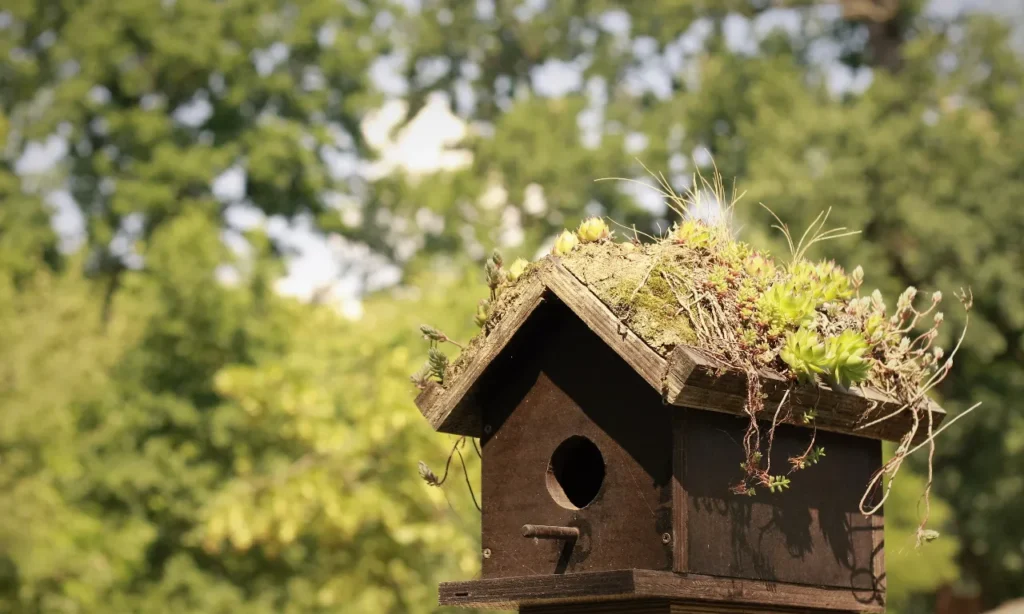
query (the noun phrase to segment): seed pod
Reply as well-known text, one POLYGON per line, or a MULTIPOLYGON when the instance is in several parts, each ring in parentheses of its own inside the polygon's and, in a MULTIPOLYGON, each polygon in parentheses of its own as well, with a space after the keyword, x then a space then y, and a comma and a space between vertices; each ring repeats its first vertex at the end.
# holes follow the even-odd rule
POLYGON ((419 461, 418 466, 418 471, 422 479, 430 486, 440 486, 440 480, 424 461, 419 461))

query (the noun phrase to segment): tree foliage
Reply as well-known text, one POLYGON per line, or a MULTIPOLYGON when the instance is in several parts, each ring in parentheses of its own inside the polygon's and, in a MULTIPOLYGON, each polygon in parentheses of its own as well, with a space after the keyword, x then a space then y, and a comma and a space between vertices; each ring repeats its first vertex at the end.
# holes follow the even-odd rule
POLYGON ((848 271, 860 263, 875 274, 864 283, 894 297, 906 285, 949 293, 969 284, 977 300, 963 354, 941 391, 941 402, 954 412, 979 399, 984 407, 941 436, 932 519, 943 536, 917 553, 896 545, 917 523, 916 485, 908 479, 889 504, 891 595, 904 612, 941 580, 960 576, 993 604, 1020 593, 1024 535, 1015 505, 1024 494, 1024 420, 1010 401, 1024 393, 1021 252, 1024 140, 1021 106, 1024 62, 1010 42, 1010 20, 930 14, 922 1, 907 1, 884 20, 798 0, 782 10, 759 2, 563 0, 285 1, 10 0, 0 10, 0 347, 0 511, 13 520, 0 526, 0 612, 431 611, 437 580, 472 576, 477 557, 475 509, 461 489, 429 489, 416 474, 416 461, 442 465, 452 442, 430 433, 411 405, 407 380, 423 353, 418 325, 427 320, 460 342, 469 336, 474 302, 489 296, 478 267, 494 245, 526 258, 554 242, 557 231, 595 213, 654 235, 667 229, 665 212, 628 182, 593 182, 600 177, 645 178, 637 157, 683 192, 694 169, 714 164, 747 192, 737 220, 746 241, 783 252, 755 203, 762 201, 795 227, 831 206, 833 222, 865 232, 827 248, 848 271), (277 219, 303 217, 401 268, 402 289, 367 297, 362 320, 347 321, 326 305, 296 303, 274 292, 288 259, 285 247, 257 229, 241 235, 224 216, 237 200, 277 219), (360 122, 388 96, 406 99, 410 118, 441 93, 465 120, 468 167, 440 173, 366 172, 380 152, 369 145, 360 122), (49 221, 52 190, 67 190, 84 217, 83 245, 64 249, 49 221), (24 164, 47 143, 64 153, 41 175, 24 164), (227 196, 213 185, 227 170, 242 178, 242 193, 227 196))

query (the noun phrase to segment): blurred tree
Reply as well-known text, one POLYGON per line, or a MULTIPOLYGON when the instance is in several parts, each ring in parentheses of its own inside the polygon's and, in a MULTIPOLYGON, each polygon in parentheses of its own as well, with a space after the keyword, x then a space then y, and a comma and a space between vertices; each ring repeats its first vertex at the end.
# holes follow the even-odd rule
MULTIPOLYGON (((311 309, 277 297, 273 286, 283 270, 278 253, 259 232, 247 235, 248 255, 236 258, 220 239, 225 198, 215 193, 214 180, 230 169, 241 170, 244 190, 234 196, 270 215, 326 212, 333 193, 361 185, 325 160, 368 158, 358 120, 377 98, 368 84, 369 65, 381 52, 372 10, 358 3, 245 1, 222 4, 185 0, 156 4, 140 2, 7 3, 0 16, 0 107, 0 312, 0 371, 4 383, 0 406, 0 509, 12 520, 0 530, 0 612, 193 612, 431 611, 438 579, 472 573, 476 550, 463 523, 473 519, 459 490, 449 504, 416 476, 415 460, 443 462, 447 446, 408 418, 408 376, 415 360, 402 345, 415 343, 415 321, 380 330, 347 324, 327 308, 311 309), (55 187, 68 189, 86 220, 85 247, 62 264, 43 195, 55 187), (53 139, 65 150, 55 170, 41 176, 14 170, 53 139), (270 405, 269 416, 251 416, 252 403, 275 404, 288 389, 297 394, 286 408, 270 405), (316 395, 315 415, 297 409, 316 395), (296 369, 317 364, 322 380, 296 369), (299 473, 311 456, 322 462, 299 473), (313 434, 309 425, 334 427, 313 434)), ((432 295, 443 314, 459 295, 432 295)), ((359 238, 383 250, 389 245, 367 233, 359 238)))
MULTIPOLYGON (((0 272, 3 276, 3 283, 19 286, 35 273, 40 263, 45 262, 52 268, 57 268, 60 259, 57 247, 57 237, 50 224, 50 215, 40 199, 23 193, 20 179, 15 173, 13 160, 7 156, 0 156, 0 203, 4 203, 0 210, 0 272)), ((0 143, 6 142, 9 136, 9 123, 4 113, 0 109, 0 143)))
POLYGON ((31 145, 54 139, 65 152, 60 161, 64 182, 86 219, 90 271, 115 278, 138 248, 119 248, 115 238, 127 245, 148 239, 163 223, 186 211, 200 210, 217 217, 222 206, 214 197, 211 182, 230 168, 243 172, 245 200, 270 215, 324 211, 329 192, 347 187, 343 176, 332 175, 323 160, 331 156, 366 156, 358 120, 376 100, 368 84, 370 63, 384 50, 373 27, 374 11, 364 2, 242 0, 222 3, 193 0, 166 2, 87 0, 53 3, 14 0, 5 3, 0 39, 0 106, 10 125, 6 142, 15 159, 31 145))
MULTIPOLYGON (((864 239, 827 246, 845 264, 865 264, 871 283, 892 294, 905 284, 951 290, 973 284, 977 300, 967 347, 942 394, 952 410, 975 398, 987 406, 943 435, 936 483, 952 513, 936 501, 936 518, 962 539, 945 537, 919 557, 892 555, 894 606, 950 576, 954 546, 963 571, 992 603, 1020 592, 1024 537, 1013 503, 1023 495, 1024 421, 1009 403, 1023 387, 1021 253, 1021 58, 1008 45, 1006 27, 989 19, 937 18, 918 0, 900 2, 896 13, 865 13, 852 1, 818 7, 809 2, 702 1, 446 0, 354 2, 79 0, 59 3, 10 0, 0 15, 0 197, 0 374, 0 507, 19 522, 0 530, 0 611, 428 611, 436 579, 472 573, 474 512, 462 492, 453 488, 451 508, 413 473, 416 459, 442 465, 449 448, 414 415, 406 379, 422 353, 414 326, 425 320, 464 340, 477 291, 457 272, 495 246, 530 257, 558 230, 599 211, 648 233, 666 228, 666 212, 625 182, 593 182, 602 177, 644 178, 637 156, 683 190, 692 171, 713 159, 724 174, 795 225, 831 205, 835 223, 864 229, 864 239), (345 323, 325 307, 301 306, 275 296, 282 255, 259 233, 248 234, 248 255, 236 256, 222 244, 224 208, 243 201, 270 215, 309 214, 320 225, 399 263, 421 298, 391 293, 371 298, 363 322, 345 323), (443 92, 466 124, 470 165, 450 173, 368 172, 378 150, 368 144, 360 120, 384 98, 380 88, 408 102, 407 120, 443 92), (41 196, 54 187, 68 189, 86 219, 85 247, 62 262, 41 196), (65 150, 54 172, 42 178, 15 174, 21 160, 48 141, 65 150), (244 189, 228 197, 212 184, 230 169, 244 189), (389 66, 401 86, 382 87, 389 66)), ((752 241, 780 246, 753 206, 738 212, 752 241)), ((900 542, 916 516, 890 511, 892 541, 900 542)), ((893 505, 913 501, 921 480, 907 476, 893 505)))
POLYGON ((414 471, 417 457, 442 466, 448 446, 408 409, 408 373, 415 370, 419 318, 434 312, 451 333, 465 338, 472 324, 452 306, 473 302, 471 285, 436 279, 412 310, 408 300, 376 298, 363 322, 348 322, 328 307, 307 307, 269 291, 280 270, 264 239, 250 235, 257 256, 242 263, 235 285, 212 284, 217 268, 232 260, 211 220, 196 212, 167 223, 152 236, 145 272, 127 272, 104 325, 102 290, 75 265, 58 274, 43 266, 15 292, 7 276, 0 299, 0 374, 6 386, 0 401, 0 509, 8 518, 0 532, 0 612, 320 612, 432 612, 438 580, 472 574, 478 563, 472 530, 477 513, 461 489, 446 495, 425 486, 414 471))
POLYGON ((920 595, 932 592, 939 583, 955 581, 959 574, 955 560, 959 542, 945 532, 951 528, 951 509, 945 501, 935 498, 931 504, 929 527, 940 532, 940 538, 924 547, 917 547, 917 534, 922 506, 920 495, 926 483, 922 476, 907 472, 900 475, 904 482, 894 490, 885 508, 886 534, 886 564, 887 610, 904 613, 915 612, 935 612, 934 604, 921 599, 920 595))

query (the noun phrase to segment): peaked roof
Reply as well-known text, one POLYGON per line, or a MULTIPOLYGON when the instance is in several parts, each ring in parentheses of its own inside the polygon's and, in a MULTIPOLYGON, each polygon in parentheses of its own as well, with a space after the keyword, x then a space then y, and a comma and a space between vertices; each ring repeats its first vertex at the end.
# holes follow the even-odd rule
MULTIPOLYGON (((436 431, 478 437, 482 434, 481 411, 474 394, 478 380, 492 361, 500 355, 516 333, 530 318, 541 303, 552 298, 562 302, 660 394, 667 405, 744 415, 747 394, 746 374, 718 363, 693 346, 676 346, 666 358, 662 356, 622 322, 588 286, 563 265, 557 257, 549 256, 537 263, 513 287, 515 292, 500 318, 481 343, 470 344, 460 357, 457 370, 445 388, 431 381, 414 402, 436 431)), ((797 418, 805 410, 816 409, 816 424, 819 429, 896 442, 911 429, 914 419, 913 412, 905 410, 877 424, 866 426, 869 422, 900 409, 901 403, 872 388, 864 387, 848 392, 836 391, 826 385, 796 385, 788 396, 794 410, 787 422, 801 425, 797 418)), ((779 373, 763 370, 759 373, 766 398, 765 407, 777 405, 792 382, 779 373)), ((937 427, 945 416, 943 409, 929 400, 933 427, 937 427)), ((763 417, 771 420, 773 412, 765 411, 763 417)), ((927 433, 919 432, 918 439, 924 439, 927 433)))

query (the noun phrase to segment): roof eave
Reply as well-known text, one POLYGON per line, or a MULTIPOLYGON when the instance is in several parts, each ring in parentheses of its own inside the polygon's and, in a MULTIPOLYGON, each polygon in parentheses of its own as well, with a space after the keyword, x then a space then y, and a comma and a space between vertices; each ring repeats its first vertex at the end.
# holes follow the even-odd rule
MULTIPOLYGON (((481 409, 475 400, 474 387, 490 363, 497 358, 549 292, 562 302, 660 394, 666 404, 740 415, 745 415, 747 376, 744 372, 724 368, 695 348, 680 346, 666 359, 633 332, 581 281, 562 265, 556 257, 549 256, 535 265, 537 269, 519 283, 527 284, 488 336, 488 343, 476 348, 468 348, 464 367, 446 389, 435 383, 429 384, 416 399, 417 406, 434 429, 441 432, 478 437, 482 434, 481 409)), ((913 411, 901 409, 899 402, 870 387, 839 392, 823 385, 791 385, 790 381, 778 373, 763 371, 758 373, 765 396, 765 419, 773 419, 774 407, 783 400, 787 390, 791 409, 781 421, 800 425, 803 412, 813 408, 817 412, 815 423, 819 429, 898 442, 914 425, 913 411), (871 422, 889 414, 893 416, 875 424, 871 422)), ((946 414, 941 407, 929 401, 933 428, 937 427, 946 414)), ((919 429, 915 442, 927 436, 927 429, 919 429)))

